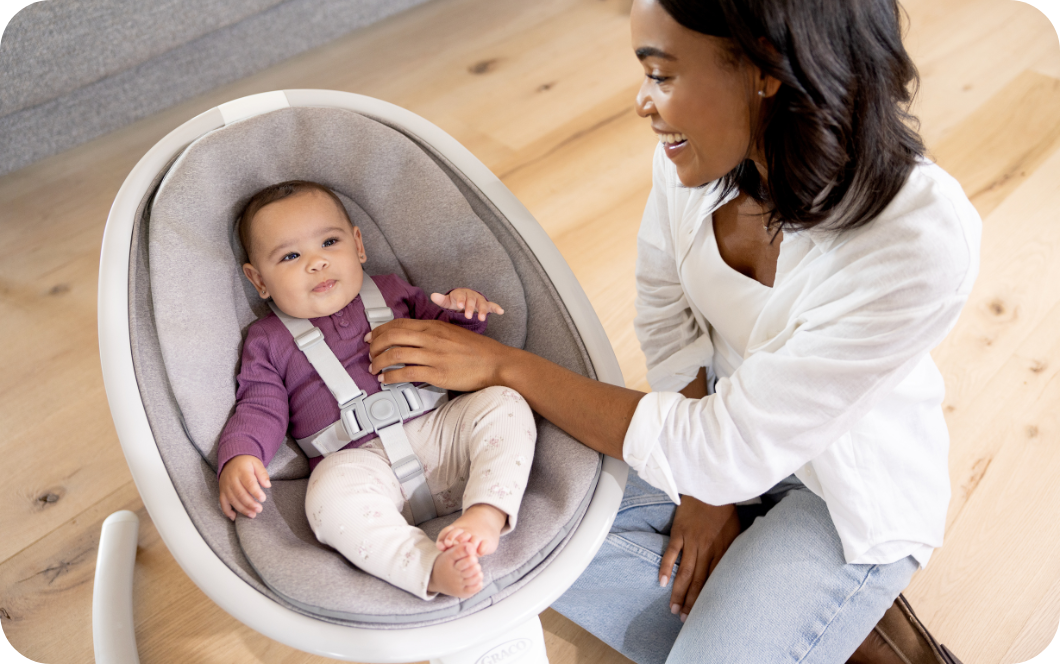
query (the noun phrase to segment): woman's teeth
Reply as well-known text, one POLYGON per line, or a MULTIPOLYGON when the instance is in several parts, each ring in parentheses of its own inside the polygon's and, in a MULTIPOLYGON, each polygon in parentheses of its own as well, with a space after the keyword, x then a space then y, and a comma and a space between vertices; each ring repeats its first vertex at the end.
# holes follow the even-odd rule
POLYGON ((687 136, 681 133, 664 133, 659 135, 659 139, 662 144, 675 144, 687 140, 687 136))

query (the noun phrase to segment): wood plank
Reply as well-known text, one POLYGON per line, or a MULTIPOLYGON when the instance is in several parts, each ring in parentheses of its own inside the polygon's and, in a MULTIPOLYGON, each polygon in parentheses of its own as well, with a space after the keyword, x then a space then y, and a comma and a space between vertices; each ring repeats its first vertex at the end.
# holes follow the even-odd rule
POLYGON ((130 481, 23 551, 0 564, 0 585, 5 589, 0 614, 4 616, 3 630, 14 647, 32 660, 44 662, 82 662, 90 664, 94 661, 91 633, 92 587, 100 531, 104 518, 121 508, 137 512, 140 522, 134 579, 134 613, 140 658, 142 663, 185 661, 209 664, 225 664, 235 661, 250 661, 274 664, 322 664, 332 659, 310 655, 263 637, 225 613, 185 576, 162 542, 130 481), (64 638, 40 638, 61 633, 64 638))
POLYGON ((1001 442, 993 422, 1002 413, 993 406, 997 398, 1018 389, 1028 373, 1035 375, 1060 361, 1060 352, 1049 347, 1023 351, 1025 341, 1036 332, 1060 302, 1060 264, 1057 254, 1060 249, 1060 225, 1055 223, 1060 195, 1054 184, 1060 180, 1060 150, 1052 156, 1000 205, 984 223, 983 254, 979 280, 955 329, 933 354, 948 381, 945 404, 951 436, 950 466, 954 492, 947 523, 952 524, 981 479, 982 468, 990 464, 1001 442))
POLYGON ((1030 618, 1009 649, 1000 660, 1006 664, 1027 662, 1042 652, 1058 634, 1058 623, 1057 616, 1060 616, 1060 580, 1049 578, 1042 578, 1043 584, 1053 583, 1044 597, 1034 609, 1030 618))
POLYGON ((973 113, 932 150, 938 164, 960 181, 966 193, 984 219, 1049 157, 1060 149, 1060 80, 1026 70, 973 113))
POLYGON ((1060 609, 1050 590, 1060 577, 1060 559, 1055 554, 1055 542, 1060 540, 1060 486, 1054 481, 1060 469, 1060 410, 1055 405, 1060 402, 1060 365, 1027 369, 1028 360, 1041 357, 1060 358, 1060 340, 1055 333, 1060 322, 1059 303, 1011 358, 990 391, 998 405, 998 415, 983 431, 996 445, 987 463, 981 467, 976 488, 964 499, 964 509, 951 521, 945 546, 937 551, 928 568, 914 578, 908 593, 922 618, 944 643, 961 643, 966 652, 976 652, 975 661, 1001 661, 1018 637, 1044 647, 1046 625, 1056 624, 1060 609))
POLYGON ((1047 20, 1033 7, 1021 2, 998 2, 994 0, 919 0, 914 3, 903 3, 911 15, 906 44, 921 75, 922 87, 913 109, 922 122, 921 131, 927 146, 936 145, 972 112, 995 95, 1017 75, 1056 50, 1049 42, 1054 33, 1047 20))

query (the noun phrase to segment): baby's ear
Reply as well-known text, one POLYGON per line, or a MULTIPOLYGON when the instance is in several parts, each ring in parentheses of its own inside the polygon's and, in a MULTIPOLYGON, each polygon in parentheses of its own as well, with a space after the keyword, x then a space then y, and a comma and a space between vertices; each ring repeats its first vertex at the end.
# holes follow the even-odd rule
POLYGON ((362 264, 367 261, 367 257, 360 228, 354 224, 353 229, 353 234, 358 257, 362 264))
POLYGON ((243 272, 247 279, 252 283, 262 299, 268 299, 269 297, 268 291, 265 285, 260 273, 250 262, 243 264, 243 272))

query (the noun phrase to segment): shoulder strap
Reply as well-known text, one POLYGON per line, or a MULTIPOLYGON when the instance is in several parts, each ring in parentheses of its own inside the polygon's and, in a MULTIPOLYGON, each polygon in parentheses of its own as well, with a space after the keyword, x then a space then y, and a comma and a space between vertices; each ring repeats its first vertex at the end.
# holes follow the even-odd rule
POLYGON ((326 343, 322 331, 306 319, 295 318, 283 313, 270 299, 269 306, 291 333, 299 349, 304 353, 311 364, 341 406, 365 394, 363 390, 358 387, 344 367, 326 343))
POLYGON ((374 330, 378 326, 394 319, 393 311, 386 303, 377 285, 370 275, 365 274, 360 293, 370 328, 374 330))

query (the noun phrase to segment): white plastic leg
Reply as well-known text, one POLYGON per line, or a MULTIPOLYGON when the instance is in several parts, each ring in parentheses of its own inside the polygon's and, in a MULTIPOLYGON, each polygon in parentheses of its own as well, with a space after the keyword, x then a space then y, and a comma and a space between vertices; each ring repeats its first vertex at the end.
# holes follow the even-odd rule
POLYGON ((103 523, 98 552, 93 591, 93 641, 96 664, 139 664, 134 630, 132 596, 133 574, 138 536, 138 517, 132 512, 123 510, 110 515, 103 523))
POLYGON ((429 660, 432 664, 549 664, 545 648, 543 632, 539 617, 535 616, 505 634, 485 641, 465 650, 442 657, 429 660))

